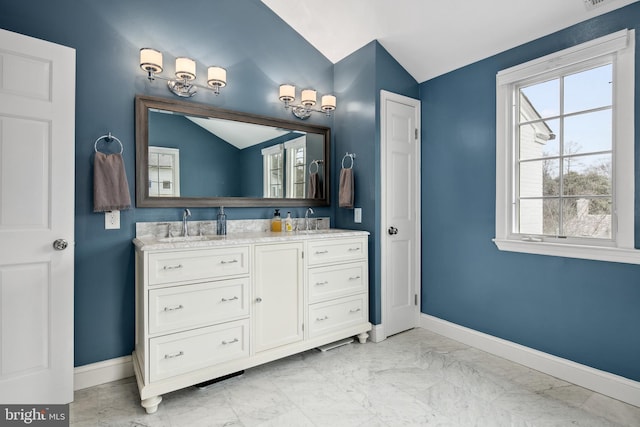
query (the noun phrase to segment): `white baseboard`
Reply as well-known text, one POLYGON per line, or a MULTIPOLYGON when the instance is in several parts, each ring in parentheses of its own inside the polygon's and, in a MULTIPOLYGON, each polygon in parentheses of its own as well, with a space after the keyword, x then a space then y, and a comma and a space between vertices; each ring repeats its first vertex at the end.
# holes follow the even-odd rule
POLYGON ((476 348, 512 361, 569 382, 630 404, 640 407, 640 383, 626 378, 590 367, 483 333, 429 315, 421 314, 421 327, 476 348))
POLYGON ((372 342, 377 343, 378 343, 386 339, 386 335, 384 333, 383 326, 384 325, 381 324, 377 325, 372 325, 372 328, 370 332, 369 330, 369 337, 372 342))
POLYGON ((116 358, 74 368, 74 391, 83 389, 113 381, 119 380, 133 376, 134 374, 131 356, 125 356, 116 358))

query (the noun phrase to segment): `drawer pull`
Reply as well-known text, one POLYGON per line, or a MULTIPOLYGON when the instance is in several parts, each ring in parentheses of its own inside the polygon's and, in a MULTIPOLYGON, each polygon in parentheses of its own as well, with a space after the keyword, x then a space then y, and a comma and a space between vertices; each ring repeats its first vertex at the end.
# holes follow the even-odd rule
POLYGON ((221 302, 228 302, 240 299, 236 296, 233 296, 235 297, 229 299, 225 298, 223 298, 222 297, 221 302))
POLYGON ((228 261, 223 260, 219 263, 224 264, 231 264, 240 262, 236 259, 232 259, 234 260, 228 261))
POLYGON ((325 282, 317 282, 316 281, 315 286, 323 286, 328 284, 329 282, 327 281, 323 281, 325 282))
POLYGON ((348 312, 352 313, 356 313, 361 311, 361 308, 356 308, 358 309, 352 309, 348 312))
POLYGON ((164 265, 163 270, 173 270, 182 269, 183 267, 182 263, 177 265, 165 266, 164 265))
POLYGON ((361 279, 361 276, 357 275, 359 276, 355 276, 349 277, 348 281, 349 280, 350 281, 357 280, 361 279))
POLYGON ((239 340, 238 338, 235 338, 231 341, 224 341, 223 339, 222 344, 223 345, 227 345, 232 344, 240 341, 239 340))
POLYGON ((185 355, 183 351, 180 351, 180 352, 172 354, 165 354, 164 359, 171 359, 185 355))
POLYGON ((183 309, 184 307, 181 303, 180 305, 172 307, 164 307, 164 312, 169 312, 183 309))
POLYGON ((316 251, 315 253, 316 255, 320 255, 325 254, 329 252, 328 250, 325 250, 321 251, 316 251))
POLYGON ((354 247, 356 248, 349 248, 348 251, 351 252, 355 251, 359 251, 361 249, 358 247, 354 247))
POLYGON ((316 318, 316 321, 322 321, 327 320, 330 318, 326 315, 322 318, 316 318))

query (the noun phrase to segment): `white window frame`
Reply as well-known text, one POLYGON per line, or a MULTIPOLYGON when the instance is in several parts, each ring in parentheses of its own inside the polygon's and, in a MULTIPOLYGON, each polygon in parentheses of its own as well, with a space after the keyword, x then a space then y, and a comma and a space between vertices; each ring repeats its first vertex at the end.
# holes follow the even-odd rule
MULTIPOLYGON (((284 155, 283 146, 282 144, 277 144, 263 149, 262 148, 261 153, 263 157, 263 197, 268 198, 274 198, 270 195, 271 179, 269 160, 271 155, 278 154, 284 155)), ((283 182, 282 186, 283 196, 285 190, 283 182)), ((282 170, 282 175, 284 180, 284 170, 282 170)), ((283 165, 284 168, 284 162, 283 165)))
POLYGON ((640 251, 634 248, 634 205, 635 189, 634 156, 635 34, 635 30, 624 30, 497 72, 496 81, 496 235, 493 241, 500 250, 536 254, 636 264, 640 264, 640 251), (582 63, 608 56, 612 58, 614 78, 613 99, 613 157, 614 173, 613 180, 612 240, 608 242, 609 246, 600 246, 592 241, 584 243, 577 239, 565 243, 551 238, 540 237, 530 238, 513 232, 514 217, 515 189, 515 88, 519 83, 538 76, 578 66, 582 63))
POLYGON ((172 148, 157 146, 148 146, 148 160, 149 197, 180 197, 180 150, 176 148, 172 148), (171 186, 170 191, 162 191, 161 184, 162 181, 156 179, 157 187, 153 193, 152 176, 155 173, 158 177, 161 170, 163 170, 172 177, 168 180, 171 186), (172 157, 172 162, 171 166, 162 165, 158 163, 153 162, 153 155, 160 155, 172 157))
MULTIPOLYGON (((295 183, 292 178, 295 174, 296 163, 295 165, 295 156, 290 154, 293 149, 304 148, 304 158, 303 162, 304 174, 304 182, 306 183, 307 178, 306 161, 307 157, 306 146, 306 136, 303 136, 290 140, 284 143, 285 150, 286 176, 286 198, 294 198, 294 187, 295 183)), ((304 186, 303 193, 306 199, 307 188, 304 186)))

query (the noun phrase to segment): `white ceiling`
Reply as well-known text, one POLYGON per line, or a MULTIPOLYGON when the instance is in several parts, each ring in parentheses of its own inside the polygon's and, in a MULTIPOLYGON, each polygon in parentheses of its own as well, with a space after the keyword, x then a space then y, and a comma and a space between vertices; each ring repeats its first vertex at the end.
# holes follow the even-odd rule
POLYGON ((376 38, 394 58, 420 83, 424 81, 575 24, 639 0, 593 0, 600 5, 588 8, 584 0, 488 0, 482 1, 458 0, 261 0, 332 62, 336 63, 376 38))

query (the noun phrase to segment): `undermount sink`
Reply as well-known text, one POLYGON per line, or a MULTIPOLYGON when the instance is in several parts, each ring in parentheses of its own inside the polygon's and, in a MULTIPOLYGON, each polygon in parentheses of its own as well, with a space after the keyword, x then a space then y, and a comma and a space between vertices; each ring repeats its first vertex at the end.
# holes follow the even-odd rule
POLYGON ((226 237, 223 235, 208 235, 206 236, 186 236, 172 237, 162 238, 158 239, 159 242, 166 243, 191 242, 211 240, 223 239, 226 237))

